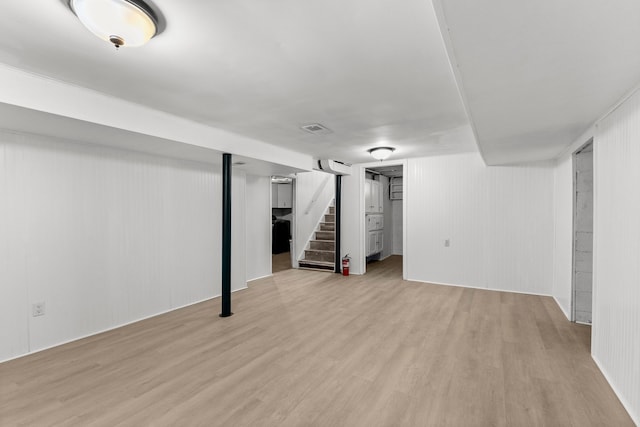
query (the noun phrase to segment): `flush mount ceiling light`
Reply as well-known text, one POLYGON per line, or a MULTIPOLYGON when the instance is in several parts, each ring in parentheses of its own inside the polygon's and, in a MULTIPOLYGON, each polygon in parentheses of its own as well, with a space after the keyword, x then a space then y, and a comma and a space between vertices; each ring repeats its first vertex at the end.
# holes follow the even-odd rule
POLYGON ((395 148, 391 147, 376 147, 374 148, 368 150, 368 151, 373 158, 381 161, 387 159, 395 150, 395 148))
POLYGON ((140 0, 69 0, 69 6, 85 27, 101 39, 111 42, 117 48, 122 46, 131 47, 143 45, 160 32, 158 16, 147 4, 140 0))

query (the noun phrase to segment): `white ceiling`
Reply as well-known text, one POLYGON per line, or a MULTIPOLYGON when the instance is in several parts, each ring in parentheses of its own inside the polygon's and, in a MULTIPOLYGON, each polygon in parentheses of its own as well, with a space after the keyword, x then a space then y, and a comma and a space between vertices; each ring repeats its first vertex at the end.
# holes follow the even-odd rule
MULTIPOLYGON (((81 143, 89 143, 185 160, 195 161, 219 166, 222 162, 221 153, 210 149, 107 126, 11 105, 0 103, 0 129, 8 129, 23 133, 52 137, 65 141, 81 143)), ((233 169, 241 170, 256 175, 287 175, 305 170, 244 156, 233 155, 233 169)))
POLYGON ((61 0, 41 1, 15 1, 3 3, 0 20, 3 36, 0 40, 0 62, 66 82, 89 88, 209 125, 298 151, 349 162, 369 161, 367 149, 377 145, 394 145, 396 158, 475 150, 473 135, 460 100, 431 2, 421 0, 406 0, 400 4, 384 0, 324 0, 320 1, 278 0, 269 1, 245 0, 190 1, 154 0, 155 4, 166 18, 167 28, 145 47, 116 50, 86 30, 61 0), (312 135, 301 130, 300 125, 320 122, 334 132, 328 135, 312 135))
MULTIPOLYGON (((0 15, 0 63, 106 94, 292 150, 354 163, 371 161, 365 150, 379 144, 396 146, 393 159, 475 150, 474 133, 486 162, 493 165, 554 158, 640 79, 640 1, 618 0, 614 4, 595 0, 539 0, 535 2, 513 2, 502 0, 434 0, 439 18, 429 0, 310 0, 193 0, 189 1, 153 0, 168 22, 165 31, 144 47, 118 50, 87 32, 62 0, 3 2, 0 15), (310 135, 298 127, 318 121, 334 132, 327 135, 310 135), (463 104, 456 83, 462 88, 463 104)), ((92 135, 105 131, 105 127, 96 126, 92 135)))
POLYGON ((640 0, 538 0, 534 1, 480 0, 435 0, 448 48, 486 164, 504 164, 549 159, 557 156, 636 85, 640 82, 640 0))

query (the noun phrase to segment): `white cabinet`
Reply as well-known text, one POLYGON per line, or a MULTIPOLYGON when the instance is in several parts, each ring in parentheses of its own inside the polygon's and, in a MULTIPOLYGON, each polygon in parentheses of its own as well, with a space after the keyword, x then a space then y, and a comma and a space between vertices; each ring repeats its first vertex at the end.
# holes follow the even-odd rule
POLYGON ((382 185, 380 181, 370 180, 372 179, 365 179, 365 213, 383 213, 384 198, 382 185))
POLYGON ((373 208, 372 199, 372 183, 373 181, 369 179, 365 179, 365 212, 367 213, 371 212, 372 208, 373 208))
POLYGON ((380 214, 368 214, 370 215, 366 215, 366 219, 367 231, 379 230, 383 229, 384 225, 384 216, 380 214))
POLYGON ((367 234, 367 256, 369 256, 383 251, 383 244, 384 232, 381 230, 377 230, 375 231, 369 231, 367 234))
POLYGON ((272 184, 272 208, 292 208, 292 185, 288 183, 283 183, 281 184, 272 184))
POLYGON ((384 225, 384 216, 381 214, 366 214, 366 257, 383 251, 383 243, 384 233, 383 229, 384 225))
POLYGON ((373 181, 372 194, 375 201, 374 205, 375 212, 382 213, 384 204, 384 195, 382 183, 379 181, 373 181))
POLYGON ((366 256, 370 256, 382 252, 383 248, 384 229, 384 218, 383 214, 384 196, 383 187, 380 181, 369 179, 365 179, 365 202, 366 246, 366 256))

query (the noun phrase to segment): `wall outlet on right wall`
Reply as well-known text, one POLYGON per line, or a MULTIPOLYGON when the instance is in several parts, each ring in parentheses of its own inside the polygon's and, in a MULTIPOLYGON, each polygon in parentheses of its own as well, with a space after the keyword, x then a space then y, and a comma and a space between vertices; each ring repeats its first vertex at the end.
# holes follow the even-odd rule
POLYGON ((444 246, 446 247, 450 247, 450 239, 445 239, 444 242, 444 246))
POLYGON ((34 303, 32 306, 32 316, 34 317, 43 316, 45 313, 45 303, 43 302, 37 302, 39 303, 34 303))

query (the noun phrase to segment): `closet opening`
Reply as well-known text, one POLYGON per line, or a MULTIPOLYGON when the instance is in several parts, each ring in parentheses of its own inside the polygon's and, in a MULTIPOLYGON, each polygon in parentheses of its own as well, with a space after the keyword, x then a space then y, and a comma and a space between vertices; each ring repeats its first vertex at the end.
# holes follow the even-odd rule
POLYGON ((403 209, 404 190, 403 179, 404 169, 403 164, 387 164, 379 166, 369 166, 364 168, 364 186, 365 212, 364 225, 365 272, 382 269, 391 276, 402 277, 403 269, 403 209))

